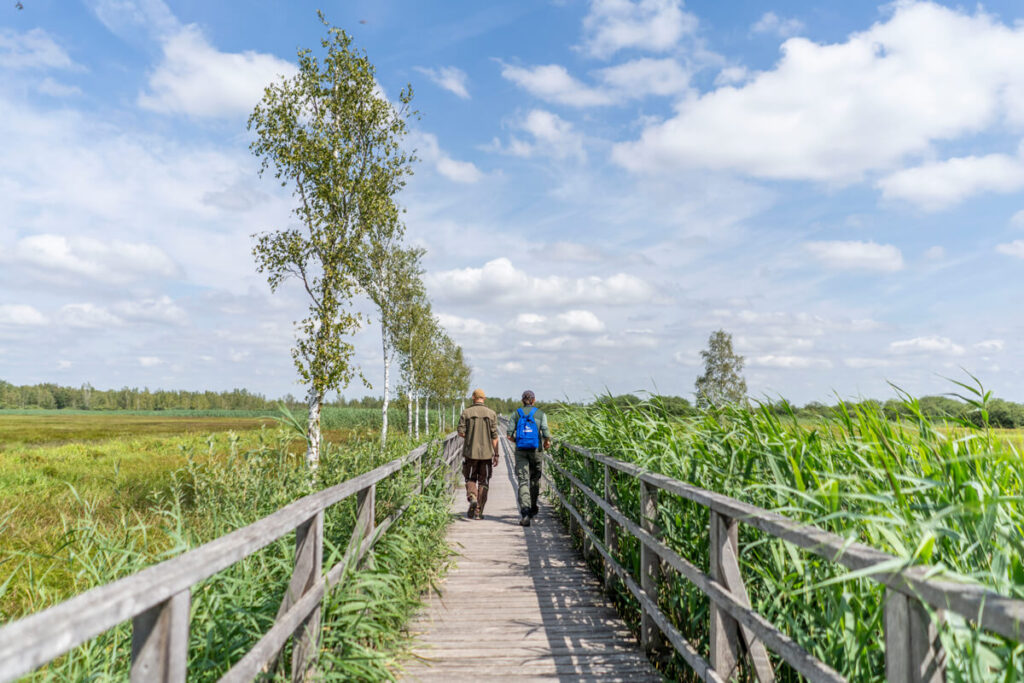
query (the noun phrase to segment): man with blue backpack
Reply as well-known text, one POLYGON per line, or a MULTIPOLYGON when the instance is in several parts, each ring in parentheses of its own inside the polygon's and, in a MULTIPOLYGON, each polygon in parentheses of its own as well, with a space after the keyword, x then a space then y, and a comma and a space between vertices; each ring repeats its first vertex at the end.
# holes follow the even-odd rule
POLYGON ((511 416, 507 435, 508 439, 516 444, 515 457, 515 467, 518 483, 518 499, 521 517, 520 526, 530 526, 532 517, 538 513, 537 505, 541 475, 542 452, 550 447, 550 434, 546 415, 535 405, 535 393, 527 389, 522 395, 523 407, 517 409, 511 416))

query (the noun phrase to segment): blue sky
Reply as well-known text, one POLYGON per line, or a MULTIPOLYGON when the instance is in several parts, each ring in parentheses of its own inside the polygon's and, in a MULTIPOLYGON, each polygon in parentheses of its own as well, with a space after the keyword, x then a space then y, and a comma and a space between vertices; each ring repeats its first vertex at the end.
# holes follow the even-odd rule
MULTIPOLYGON (((966 8, 953 3, 680 2, 676 0, 565 0, 503 2, 337 2, 319 6, 368 52, 386 94, 412 83, 421 115, 407 141, 422 159, 403 196, 409 240, 427 249, 428 286, 439 317, 474 365, 474 383, 503 396, 531 386, 543 398, 653 389, 687 396, 700 369, 699 351, 719 326, 733 334, 752 393, 808 401, 843 396, 891 397, 890 381, 916 394, 944 392, 965 367, 1001 396, 1024 401, 1021 289, 1024 266, 1024 8, 1010 1, 966 8)), ((288 351, 305 303, 293 287, 272 296, 251 258, 252 233, 289 226, 292 197, 257 174, 244 122, 267 82, 292 71, 297 47, 317 47, 323 31, 312 3, 133 0, 23 0, 24 8, 0 7, 0 373, 7 381, 198 389, 243 387, 270 395, 299 394, 288 351)), ((376 328, 371 321, 356 337, 359 363, 379 394, 381 373, 376 328)))

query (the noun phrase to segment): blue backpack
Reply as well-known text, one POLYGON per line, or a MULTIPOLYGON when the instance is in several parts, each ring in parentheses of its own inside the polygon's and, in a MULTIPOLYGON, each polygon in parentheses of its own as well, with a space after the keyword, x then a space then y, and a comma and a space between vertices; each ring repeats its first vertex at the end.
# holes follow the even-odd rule
POLYGON ((519 417, 516 427, 516 447, 523 450, 538 449, 540 446, 540 438, 537 424, 533 416, 536 411, 536 407, 532 407, 528 414, 524 413, 523 408, 519 408, 517 412, 519 417))

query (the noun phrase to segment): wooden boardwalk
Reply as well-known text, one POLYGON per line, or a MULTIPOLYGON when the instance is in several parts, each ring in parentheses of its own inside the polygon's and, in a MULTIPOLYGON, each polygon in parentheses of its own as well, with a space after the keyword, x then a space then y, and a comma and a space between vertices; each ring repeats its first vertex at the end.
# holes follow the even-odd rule
POLYGON ((432 594, 425 608, 409 627, 418 637, 414 660, 406 662, 405 681, 513 680, 604 681, 661 681, 641 649, 603 594, 599 583, 577 554, 561 524, 545 504, 529 528, 519 527, 510 444, 502 437, 502 463, 495 469, 483 521, 465 518, 466 506, 463 489, 457 488, 449 541, 460 557, 441 586, 442 595, 432 594))

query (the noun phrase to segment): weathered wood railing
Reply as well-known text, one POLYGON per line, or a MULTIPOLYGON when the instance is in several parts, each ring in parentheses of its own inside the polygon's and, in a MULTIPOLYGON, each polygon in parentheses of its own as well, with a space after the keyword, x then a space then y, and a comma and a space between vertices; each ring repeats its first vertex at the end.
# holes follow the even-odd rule
POLYGON ((293 531, 297 532, 294 570, 273 627, 222 677, 220 681, 250 681, 274 661, 293 635, 292 680, 304 679, 315 664, 320 632, 320 605, 325 593, 342 579, 347 569, 360 562, 380 537, 405 513, 412 501, 412 496, 380 523, 376 523, 376 484, 406 467, 415 467, 422 475, 411 496, 420 493, 440 471, 449 486, 454 480, 452 467, 460 452, 461 439, 452 433, 443 439, 439 466, 424 477, 423 461, 430 445, 423 445, 405 455, 364 474, 295 501, 267 517, 174 558, 114 582, 90 590, 63 603, 0 628, 0 681, 9 681, 30 672, 100 634, 132 619, 131 681, 184 681, 187 673, 191 587, 225 569, 293 531), (346 552, 325 574, 322 567, 324 511, 329 507, 355 494, 357 498, 357 521, 346 552))
MULTIPOLYGON (((616 575, 641 605, 641 642, 650 652, 662 649, 664 637, 702 680, 719 682, 736 677, 742 657, 746 656, 752 675, 762 683, 775 679, 766 647, 809 681, 836 682, 846 679, 809 653, 752 608, 739 567, 738 523, 747 524, 827 560, 840 564, 886 587, 884 611, 885 677, 889 683, 937 683, 945 680, 945 658, 935 624, 947 612, 959 614, 981 628, 1020 642, 1024 639, 1024 600, 1007 598, 985 588, 929 578, 929 567, 905 565, 894 556, 757 507, 570 444, 557 445, 581 456, 589 469, 603 467, 603 492, 596 492, 548 454, 545 480, 569 514, 571 527, 580 529, 585 554, 591 559, 596 548, 602 559, 606 586, 616 575), (659 492, 676 495, 709 508, 710 565, 707 573, 666 546, 659 538, 657 505, 659 492), (710 662, 702 657, 658 607, 663 566, 671 567, 710 598, 710 662), (617 507, 615 473, 630 475, 639 485, 641 525, 633 522, 617 507), (615 558, 622 529, 640 541, 640 579, 632 576, 615 558), (573 502, 581 493, 604 513, 604 538, 598 538, 589 515, 573 502), (571 484, 567 491, 559 490, 549 471, 555 471, 571 484)), ((590 470, 588 479, 597 480, 598 471, 590 470)))

